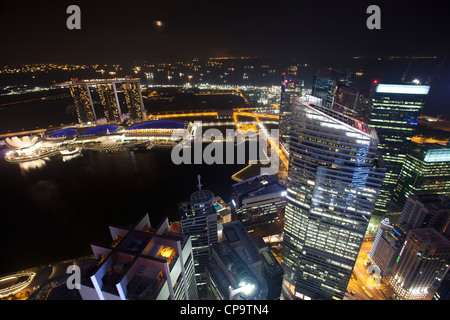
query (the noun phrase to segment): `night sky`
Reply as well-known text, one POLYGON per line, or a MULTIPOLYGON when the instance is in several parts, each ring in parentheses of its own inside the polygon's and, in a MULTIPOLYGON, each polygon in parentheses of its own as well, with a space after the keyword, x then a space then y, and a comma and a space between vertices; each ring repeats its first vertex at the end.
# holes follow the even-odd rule
POLYGON ((152 1, 47 1, 8 1, 0 0, 0 21, 1 39, 0 64, 53 62, 60 63, 103 63, 143 60, 183 59, 195 57, 236 56, 295 56, 300 57, 376 55, 446 55, 449 51, 450 18, 445 1, 384 1, 301 1, 222 1, 214 0, 202 1, 176 0, 152 1), (67 30, 66 25, 66 7, 76 3, 81 9, 81 30, 67 30), (366 10, 371 3, 381 7, 381 30, 369 30, 366 26, 367 15, 366 10), (162 25, 158 26, 155 21, 161 21, 162 25))

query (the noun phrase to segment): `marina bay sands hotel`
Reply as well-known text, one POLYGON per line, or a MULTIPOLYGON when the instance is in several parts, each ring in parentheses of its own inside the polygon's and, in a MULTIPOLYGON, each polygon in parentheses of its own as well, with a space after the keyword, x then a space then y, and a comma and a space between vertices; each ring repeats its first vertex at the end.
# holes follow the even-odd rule
POLYGON ((55 85, 59 87, 69 87, 71 95, 74 99, 79 122, 82 123, 96 122, 119 123, 129 118, 133 122, 147 119, 140 87, 140 79, 125 77, 127 78, 103 79, 85 80, 71 79, 71 81, 55 85))

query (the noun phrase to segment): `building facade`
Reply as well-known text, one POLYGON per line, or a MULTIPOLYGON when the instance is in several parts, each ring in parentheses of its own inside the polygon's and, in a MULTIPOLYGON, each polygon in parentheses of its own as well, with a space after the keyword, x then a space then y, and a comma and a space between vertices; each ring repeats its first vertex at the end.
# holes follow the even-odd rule
POLYGON ((283 243, 282 264, 285 274, 283 282, 282 297, 286 299, 342 299, 344 295, 373 210, 379 187, 383 177, 383 169, 377 168, 375 160, 378 140, 375 130, 360 122, 326 107, 315 105, 307 101, 297 99, 294 104, 294 113, 291 138, 283 243))
POLYGON ((247 231, 251 232, 256 228, 269 230, 271 224, 282 221, 284 217, 284 211, 286 199, 286 187, 280 182, 272 176, 266 175, 260 175, 232 185, 232 198, 237 217, 243 224, 247 231))
POLYGON ((354 74, 350 72, 342 71, 331 68, 322 68, 317 71, 313 78, 312 89, 312 95, 321 99, 322 99, 322 105, 329 108, 332 108, 335 97, 335 95, 340 84, 344 85, 348 87, 352 87, 354 83, 354 74))
POLYGON ((212 251, 211 258, 207 265, 207 279, 209 296, 208 300, 265 300, 268 294, 268 286, 266 281, 263 276, 263 262, 258 249, 255 245, 240 221, 236 220, 225 224, 223 229, 224 239, 212 247, 212 251), (251 285, 251 290, 243 290, 246 285, 251 285))
POLYGON ((348 86, 343 84, 338 84, 335 93, 332 106, 333 110, 343 113, 349 116, 354 118, 359 119, 359 116, 356 110, 359 102, 359 93, 357 89, 348 86))
POLYGON ((401 208, 404 204, 409 195, 421 194, 450 194, 450 147, 434 143, 432 144, 422 144, 412 143, 408 152, 404 163, 399 175, 398 183, 395 189, 393 199, 401 208))
POLYGON ((289 151, 289 136, 290 124, 292 116, 292 106, 293 98, 301 95, 302 93, 303 81, 299 81, 297 77, 297 67, 293 68, 289 68, 287 72, 283 73, 282 77, 281 90, 280 102, 279 123, 279 140, 282 147, 286 153, 289 151))
POLYGON ((397 258, 400 251, 403 243, 402 238, 402 233, 395 229, 395 227, 391 225, 388 218, 382 220, 370 252, 368 254, 373 264, 375 264, 380 270, 381 276, 385 279, 390 273, 395 261, 397 258))
POLYGON ((398 210, 396 207, 390 208, 392 198, 395 187, 397 186, 398 178, 407 154, 409 146, 413 136, 429 90, 429 86, 398 84, 384 84, 374 83, 371 94, 371 105, 369 119, 369 123, 377 132, 379 139, 379 143, 378 147, 383 166, 387 169, 376 205, 375 213, 382 215, 387 212, 398 210))
POLYGON ((450 241, 444 237, 432 228, 423 228, 419 229, 411 229, 408 234, 398 257, 393 268, 390 284, 398 298, 404 300, 430 300, 433 296, 442 281, 448 272, 450 261, 450 241))
POLYGON ((443 235, 448 237, 450 233, 450 199, 448 195, 424 194, 410 196, 408 197, 398 221, 399 227, 406 233, 409 229, 426 228, 433 228, 443 235))
POLYGON ((80 85, 76 86, 70 86, 70 92, 74 100, 75 105, 78 119, 79 123, 86 123, 90 122, 94 123, 97 119, 92 99, 89 87, 88 85, 80 85))

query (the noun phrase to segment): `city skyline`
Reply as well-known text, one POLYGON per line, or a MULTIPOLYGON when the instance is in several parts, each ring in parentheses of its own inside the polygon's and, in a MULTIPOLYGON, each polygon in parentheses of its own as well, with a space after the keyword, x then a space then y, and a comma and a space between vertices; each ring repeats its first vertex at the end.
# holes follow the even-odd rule
MULTIPOLYGON (((450 31, 444 6, 433 0, 423 5, 406 1, 281 1, 212 2, 207 0, 154 2, 62 1, 55 4, 45 0, 38 3, 28 1, 0 3, 0 28, 3 32, 0 71, 0 193, 5 200, 2 208, 5 263, 0 266, 0 300, 189 300, 247 300, 248 313, 268 312, 272 304, 255 304, 255 300, 450 300, 450 62, 447 57, 450 46, 443 36, 450 31)), ((215 308, 200 309, 184 304, 178 314, 219 313, 230 309, 215 308)))

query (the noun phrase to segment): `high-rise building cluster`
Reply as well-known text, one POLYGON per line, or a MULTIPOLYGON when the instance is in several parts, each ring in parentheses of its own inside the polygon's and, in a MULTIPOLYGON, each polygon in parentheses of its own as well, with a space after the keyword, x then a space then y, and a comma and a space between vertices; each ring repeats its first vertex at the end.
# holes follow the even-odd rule
MULTIPOLYGON (((354 86, 354 76, 347 72, 328 68, 319 70, 313 79, 312 96, 297 94, 290 100, 289 117, 284 123, 289 123, 288 140, 289 165, 285 213, 282 264, 284 270, 282 299, 340 299, 344 297, 371 214, 383 217, 369 256, 372 264, 379 268, 384 282, 392 288, 398 299, 426 299, 448 297, 449 289, 447 277, 450 261, 448 246, 449 229, 448 185, 450 181, 449 145, 411 143, 431 86, 414 83, 386 84, 374 81, 368 97, 364 98, 354 86), (391 223, 388 216, 402 210, 398 223, 391 223)), ((283 124, 280 117, 280 133, 283 124)))
POLYGON ((377 234, 376 239, 369 254, 370 259, 380 270, 383 281, 390 284, 399 299, 431 299, 436 292, 449 269, 450 257, 450 198, 447 196, 431 194, 419 194, 409 196, 398 219, 397 223, 391 223, 388 218, 384 219, 377 234))
POLYGON ((105 79, 83 80, 73 79, 69 82, 64 83, 57 85, 60 87, 69 87, 70 92, 73 97, 79 122, 83 124, 88 123, 121 123, 128 119, 132 122, 146 120, 146 113, 143 101, 140 85, 140 79, 136 78, 124 78, 122 79, 105 79))
MULTIPOLYGON (((170 227, 166 220, 156 229, 151 228, 147 218, 142 220, 132 229, 110 228, 115 243, 109 247, 92 246, 98 262, 87 271, 82 290, 82 298, 161 299, 226 299, 344 300, 372 215, 378 216, 381 222, 369 255, 370 263, 379 269, 382 283, 391 288, 398 299, 439 299, 449 296, 450 234, 450 145, 411 143, 431 86, 416 84, 388 84, 374 81, 368 98, 364 98, 356 87, 352 72, 321 68, 313 80, 312 95, 305 93, 296 67, 291 67, 282 75, 279 125, 281 150, 288 156, 289 162, 286 184, 281 183, 273 176, 259 175, 232 185, 230 206, 225 210, 214 193, 203 188, 198 175, 198 190, 192 193, 189 199, 178 204, 178 228, 170 227), (269 237, 278 237, 281 251, 277 257, 270 244, 269 237), (146 283, 152 284, 152 289, 144 289, 146 283), (365 106, 362 113, 361 100, 365 106)), ((97 83, 107 119, 115 119, 122 114, 117 99, 116 83, 97 83)), ((137 88, 132 81, 123 84, 129 106, 136 106, 132 119, 141 118, 137 88)), ((71 89, 80 106, 91 106, 93 102, 86 84, 74 83, 71 89)), ((79 108, 88 116, 96 118, 94 108, 79 108)))

